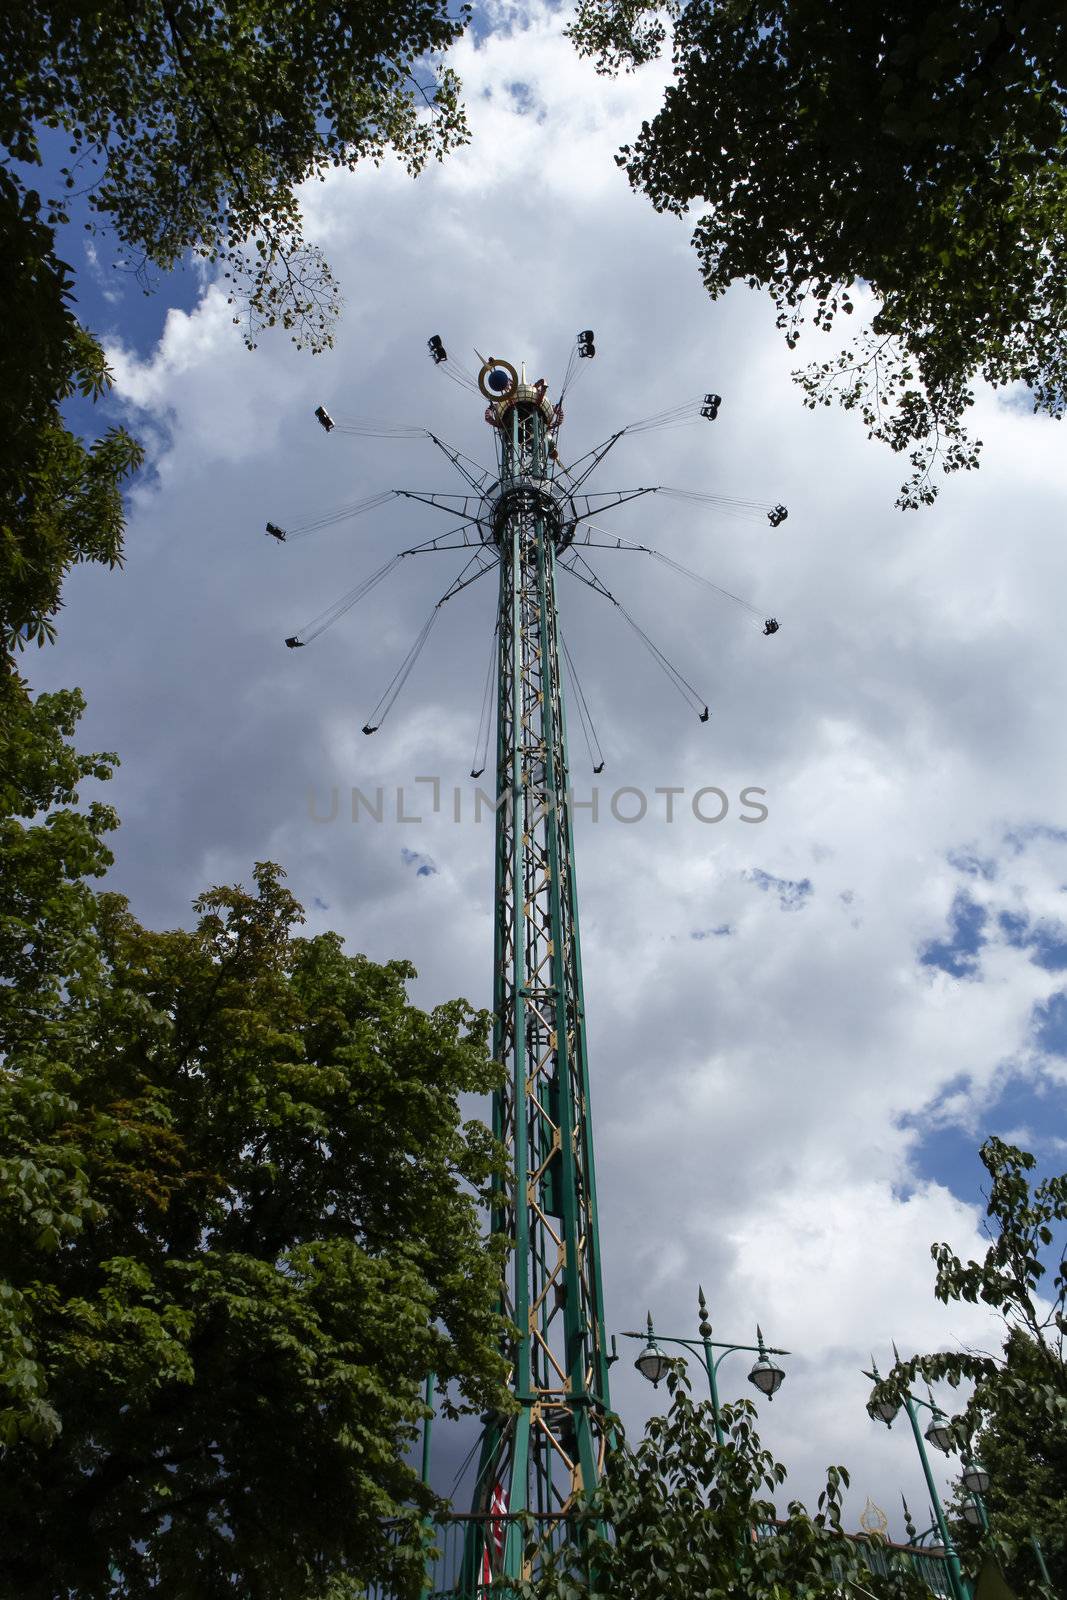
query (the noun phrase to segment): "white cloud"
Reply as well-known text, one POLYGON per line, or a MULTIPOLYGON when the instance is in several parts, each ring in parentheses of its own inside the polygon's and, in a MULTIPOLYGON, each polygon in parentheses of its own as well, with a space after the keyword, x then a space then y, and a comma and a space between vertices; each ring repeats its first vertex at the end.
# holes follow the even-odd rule
MULTIPOLYGON (((613 514, 619 532, 651 541, 782 619, 770 641, 739 612, 630 555, 598 564, 641 622, 707 693, 715 715, 701 728, 605 606, 573 584, 560 594, 564 623, 609 758, 600 788, 684 786, 675 823, 577 819, 586 978, 610 1326, 637 1327, 649 1302, 666 1331, 693 1332, 698 1281, 724 1334, 748 1339, 755 1322, 795 1352, 783 1393, 765 1413, 767 1437, 793 1467, 792 1489, 814 1499, 821 1462, 853 1464, 853 1517, 870 1491, 895 1519, 898 1488, 924 1502, 910 1441, 869 1427, 862 1408, 867 1352, 996 1339, 984 1313, 934 1303, 929 1243, 945 1237, 964 1253, 981 1250, 978 1210, 917 1169, 914 1115, 952 1116, 978 1142, 984 1106, 1014 1059, 1038 1076, 1059 1070, 1031 1050, 1029 1014, 1061 981, 1003 942, 983 952, 979 982, 918 965, 919 947, 941 936, 959 886, 993 903, 994 891, 948 864, 949 852, 970 847, 997 860, 996 903, 1063 917, 1067 850, 1041 837, 1013 855, 1005 830, 1055 819, 1067 763, 1059 732, 1067 645, 1058 612, 1067 574, 1061 512, 1067 472, 1056 427, 981 393, 975 425, 987 444, 980 474, 951 480, 935 510, 905 517, 891 510, 900 464, 866 441, 854 418, 803 411, 768 304, 739 290, 713 306, 703 293, 685 229, 631 194, 611 155, 658 104, 663 68, 605 82, 560 38, 561 13, 537 4, 499 11, 497 32, 458 47, 475 141, 412 185, 395 166, 331 178, 307 193, 310 232, 325 243, 348 300, 335 352, 316 361, 268 338, 248 357, 217 287, 190 313, 172 311, 155 352, 112 352, 120 390, 157 443, 156 475, 135 494, 125 574, 77 573, 50 674, 85 686, 91 708, 84 740, 124 752, 115 798, 126 821, 115 877, 147 919, 177 920, 206 882, 248 875, 254 858, 281 858, 316 927, 335 926, 374 957, 411 956, 423 998, 490 999, 491 822, 472 825, 469 770, 491 626, 489 583, 450 604, 389 723, 370 741, 358 729, 453 570, 443 556, 412 563, 309 650, 287 653, 281 639, 401 546, 436 529, 434 512, 403 504, 283 548, 262 537, 264 520, 356 500, 382 487, 450 488, 448 464, 428 444, 325 437, 312 409, 424 422, 474 456, 491 458, 480 407, 430 367, 424 340, 437 331, 460 360, 489 345, 557 381, 577 328, 593 325, 599 350, 570 399, 562 443, 575 455, 622 424, 713 386, 726 397, 717 423, 623 441, 598 476, 604 486, 666 483, 789 503, 790 519, 776 532, 649 499, 613 514), (415 795, 417 774, 440 774, 445 800, 419 824, 351 822, 350 788, 415 795), (687 800, 702 785, 767 789, 768 821, 698 823, 687 800), (751 876, 754 869, 813 887, 789 912, 751 876), (309 790, 321 812, 338 786, 338 820, 312 820, 309 790), (438 868, 422 878, 403 863, 407 848, 438 868), (464 822, 452 822, 452 786, 464 791, 464 822), (731 934, 694 940, 692 931, 727 925, 731 934)), ((650 1400, 622 1361, 616 1400, 635 1423, 650 1400)), ((593 782, 574 730, 577 793, 593 782)), ((723 1368, 728 1393, 744 1387, 741 1365, 723 1368)))

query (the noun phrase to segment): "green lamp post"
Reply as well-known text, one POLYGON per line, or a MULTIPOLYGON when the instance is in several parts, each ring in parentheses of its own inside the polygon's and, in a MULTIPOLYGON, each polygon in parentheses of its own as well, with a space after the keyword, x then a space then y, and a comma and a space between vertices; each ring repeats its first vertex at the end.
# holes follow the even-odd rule
POLYGON ((713 1340, 703 1289, 698 1288, 699 1340, 656 1334, 649 1311, 646 1333, 624 1332, 622 1336, 647 1341, 634 1364, 643 1377, 657 1386, 668 1370, 669 1358, 660 1348, 660 1341, 681 1346, 703 1356, 709 1387, 717 1440, 721 1447, 725 1441, 721 1423, 717 1376, 719 1366, 728 1355, 738 1351, 755 1353, 757 1357, 748 1375, 749 1381, 770 1400, 785 1379, 785 1371, 769 1358, 779 1355, 789 1355, 788 1351, 765 1345, 761 1330, 757 1324, 757 1346, 713 1340))
MULTIPOLYGON (((952 1425, 933 1399, 932 1393, 927 1401, 905 1389, 901 1391, 901 1401, 883 1400, 869 1402, 867 1409, 872 1418, 883 1422, 890 1428, 902 1405, 906 1410, 919 1454, 944 1551, 944 1556, 953 1600, 970 1600, 970 1591, 963 1574, 931 1469, 926 1442, 946 1454, 955 1446, 956 1438, 952 1425), (931 1420, 924 1433, 920 1428, 916 1406, 931 1412, 931 1420)), ((872 1370, 863 1374, 876 1384, 881 1383, 881 1376, 872 1355, 872 1370)), ((894 1344, 894 1356, 899 1362, 899 1355, 894 1344)))
MULTIPOLYGON (((984 1497, 990 1483, 989 1474, 981 1462, 972 1457, 969 1446, 964 1449, 964 1470, 962 1474, 962 1483, 970 1498, 962 1506, 962 1515, 973 1526, 980 1527, 984 1533, 990 1530, 990 1521, 984 1497)), ((1035 1534, 1031 1532, 1028 1537, 1044 1583, 1051 1586, 1051 1579, 1040 1542, 1035 1534)))
MULTIPOLYGON (((969 1444, 964 1444, 961 1451, 964 1465, 961 1480, 968 1497, 961 1507, 962 1516, 970 1525, 989 1533, 990 1521, 984 1497, 990 1485, 990 1475, 982 1463, 972 1455, 969 1444)), ((925 1438, 947 1454, 956 1443, 956 1434, 931 1396, 927 1402, 916 1396, 905 1396, 905 1405, 908 1400, 933 1412, 932 1420, 925 1433, 925 1438)), ((890 1424, 900 1408, 889 1401, 883 1401, 867 1407, 872 1417, 890 1424)), ((1043 1581, 1051 1587, 1051 1579, 1040 1542, 1031 1531, 1029 1538, 1043 1581)), ((928 1466, 915 1419, 909 1408, 929 1485, 930 1481, 928 1466)), ((942 1509, 934 1491, 934 1500, 937 1506, 937 1525, 944 1537, 945 1524, 942 1509)), ((872 1373, 864 1374, 877 1382, 881 1378, 872 1356, 872 1373)), ((915 1536, 905 1501, 905 1515, 909 1536, 915 1536)), ((952 1547, 946 1544, 946 1556, 952 1547)), ((899 1356, 894 1345, 894 1353, 899 1361, 899 1356)))
POLYGON ((989 1532, 989 1520, 983 1496, 988 1489, 990 1480, 989 1475, 984 1466, 970 1454, 970 1450, 968 1446, 963 1451, 964 1461, 964 1470, 962 1474, 962 1483, 969 1497, 962 1506, 962 1514, 969 1524, 982 1528, 983 1532, 989 1532))

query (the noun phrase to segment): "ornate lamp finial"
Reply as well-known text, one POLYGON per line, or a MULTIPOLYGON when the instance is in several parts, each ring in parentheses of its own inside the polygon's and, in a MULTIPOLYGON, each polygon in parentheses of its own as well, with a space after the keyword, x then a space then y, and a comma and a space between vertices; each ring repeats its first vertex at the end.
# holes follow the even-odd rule
POLYGON ((918 1536, 917 1530, 914 1523, 906 1500, 902 1494, 901 1496, 905 1522, 905 1529, 909 1543, 914 1543, 918 1536))

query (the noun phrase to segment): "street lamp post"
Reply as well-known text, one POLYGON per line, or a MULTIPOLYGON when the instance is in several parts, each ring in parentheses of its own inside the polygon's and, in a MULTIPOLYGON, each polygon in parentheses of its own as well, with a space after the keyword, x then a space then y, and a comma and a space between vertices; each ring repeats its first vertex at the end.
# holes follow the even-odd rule
POLYGON ((1035 1535, 1031 1532, 1029 1539, 1037 1561, 1042 1578, 1046 1586, 1051 1589, 1051 1578, 1040 1543, 1035 1535))
MULTIPOLYGON (((990 1485, 990 1476, 983 1464, 972 1455, 969 1442, 962 1446, 963 1465, 962 1484, 969 1497, 962 1507, 962 1515, 971 1526, 978 1527, 985 1533, 990 1532, 990 1522, 984 1496, 990 1485)), ((947 1454, 955 1442, 955 1434, 930 1394, 929 1402, 905 1393, 905 1397, 929 1485, 930 1481, 929 1467, 911 1406, 918 1404, 933 1412, 933 1417, 924 1437, 947 1454)), ((899 1405, 889 1400, 869 1403, 868 1410, 872 1418, 884 1421, 889 1427, 899 1410, 899 1405)), ((1051 1580, 1040 1542, 1032 1532, 1028 1536, 1044 1583, 1051 1587, 1051 1580)), ((943 1537, 947 1531, 939 1500, 933 1491, 938 1526, 942 1529, 943 1537)), ((864 1375, 879 1383, 880 1376, 872 1355, 872 1372, 864 1375)), ((905 1501, 905 1518, 909 1534, 914 1542, 915 1535, 905 1501)), ((945 1548, 955 1557, 955 1551, 949 1543, 945 1548)), ((894 1344, 894 1354, 899 1362, 899 1355, 894 1344)))
MULTIPOLYGON (((436 1381, 436 1374, 432 1372, 426 1376, 424 1387, 424 1402, 426 1409, 423 1425, 421 1461, 421 1481, 428 1489, 430 1481, 431 1453, 431 1432, 434 1413, 434 1401, 436 1381)), ((428 1514, 423 1520, 422 1526, 427 1536, 427 1551, 424 1568, 424 1578, 421 1595, 428 1596, 433 1587, 433 1555, 431 1551, 433 1520, 428 1514)))
POLYGON ((962 1505, 962 1514, 970 1525, 980 1527, 984 1533, 988 1533, 990 1524, 983 1496, 989 1485, 989 1474, 981 1463, 972 1457, 968 1446, 963 1449, 964 1469, 962 1476, 962 1484, 968 1495, 968 1500, 962 1505))
MULTIPOLYGON (((925 1441, 946 1453, 952 1448, 955 1438, 951 1425, 931 1397, 926 1402, 906 1389, 901 1391, 902 1402, 907 1413, 918 1451, 944 1549, 949 1582, 954 1600, 970 1600, 969 1588, 965 1581, 937 1488, 933 1477, 925 1441), (917 1406, 931 1412, 931 1421, 924 1435, 919 1426, 917 1406)), ((869 1414, 876 1420, 882 1420, 889 1428, 901 1407, 885 1400, 868 1405, 869 1414)), ((872 1371, 863 1373, 875 1383, 882 1381, 872 1355, 872 1371)), ((900 1359, 894 1345, 894 1354, 900 1359)))
MULTIPOLYGON (((962 1482, 970 1497, 963 1507, 963 1515, 972 1526, 978 1526, 987 1534, 991 1528, 984 1497, 990 1483, 990 1477, 984 1466, 970 1455, 969 1446, 963 1455, 965 1463, 962 1482)), ((1041 1545, 1035 1534, 1030 1531, 1028 1538, 1036 1559, 1042 1578, 1046 1585, 1051 1586, 1051 1580, 1041 1545)))
POLYGON ((788 1351, 764 1345, 761 1328, 757 1325, 757 1346, 713 1340, 705 1297, 700 1287, 698 1309, 700 1320, 698 1326, 699 1341, 673 1336, 656 1335, 649 1311, 646 1333, 624 1332, 622 1336, 646 1340, 645 1346, 634 1363, 638 1371, 655 1386, 667 1374, 669 1359, 660 1348, 660 1342, 675 1344, 702 1355, 708 1379, 717 1442, 721 1447, 725 1441, 721 1423, 717 1376, 718 1368, 727 1355, 739 1351, 755 1353, 757 1357, 748 1375, 749 1380, 770 1400, 784 1382, 785 1372, 769 1358, 779 1355, 788 1355, 788 1351))
MULTIPOLYGON (((963 1447, 963 1486, 970 1496, 963 1506, 963 1515, 973 1528, 981 1528, 982 1533, 989 1533, 989 1510, 985 1509, 985 1491, 989 1486, 989 1473, 973 1455, 968 1442, 963 1447)), ((931 1394, 928 1402, 910 1394, 911 1402, 933 1411, 934 1417, 925 1433, 930 1443, 948 1455, 956 1438, 931 1394)), ((882 1400, 867 1407, 873 1417, 889 1426, 900 1408, 889 1400, 882 1400)), ((1030 1545, 1043 1580, 1051 1588, 1051 1581, 1043 1550, 1036 1534, 1029 1533, 1030 1545)), ((881 1381, 873 1354, 869 1361, 874 1373, 864 1373, 865 1378, 881 1381)), ((904 1500, 905 1525, 913 1539, 916 1535, 904 1500)), ((940 1525, 944 1525, 944 1517, 941 1513, 941 1502, 936 1502, 940 1525)), ((920 1444, 919 1449, 926 1467, 925 1452, 920 1444)), ((894 1345, 893 1354, 900 1360, 894 1345)), ((929 1483, 929 1469, 925 1479, 929 1483)))

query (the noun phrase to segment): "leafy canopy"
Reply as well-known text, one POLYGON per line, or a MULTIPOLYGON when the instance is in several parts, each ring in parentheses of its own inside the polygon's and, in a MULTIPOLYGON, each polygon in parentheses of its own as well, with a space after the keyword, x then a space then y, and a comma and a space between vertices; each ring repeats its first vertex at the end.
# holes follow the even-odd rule
POLYGON ((306 180, 394 152, 413 174, 467 139, 455 74, 435 62, 467 24, 467 7, 450 15, 448 0, 408 0, 380 7, 344 0, 103 0, 50 2, 1 10, 0 22, 0 292, 18 315, 18 334, 0 350, 0 647, 8 673, 13 651, 52 639, 63 577, 77 561, 121 562, 123 536, 122 487, 144 455, 122 427, 87 445, 63 424, 62 403, 75 393, 97 399, 111 384, 102 349, 71 311, 73 273, 58 253, 56 232, 69 222, 68 198, 81 195, 118 242, 121 267, 136 272, 147 289, 154 269, 169 270, 190 251, 220 268, 249 347, 262 327, 283 324, 297 343, 319 350, 330 344, 341 293, 319 250, 305 241, 297 190, 306 180), (38 174, 44 197, 29 183, 38 174))
POLYGON ((982 1302, 1000 1313, 1006 1329, 1003 1347, 997 1354, 978 1351, 941 1351, 898 1362, 876 1392, 892 1398, 919 1376, 930 1382, 973 1383, 971 1398, 953 1422, 960 1440, 985 1465, 991 1480, 985 1499, 992 1535, 987 1541, 961 1516, 965 1492, 958 1490, 955 1536, 965 1557, 983 1545, 1001 1561, 1010 1585, 1020 1593, 1040 1593, 1040 1571, 1030 1535, 1038 1537, 1057 1595, 1067 1589, 1067 1173, 1032 1183, 1035 1157, 994 1137, 984 1143, 980 1155, 990 1179, 987 1212, 990 1243, 983 1261, 961 1261, 944 1242, 931 1247, 937 1270, 935 1294, 942 1301, 982 1302))
MULTIPOLYGON (((12 14, 0 28, 0 143, 15 162, 41 161, 40 129, 56 130, 68 152, 60 175, 63 192, 89 189, 89 203, 115 229, 129 268, 171 268, 188 249, 225 268, 251 345, 259 327, 281 321, 300 343, 323 346, 339 304, 337 285, 319 252, 304 241, 296 187, 310 178, 394 151, 413 173, 466 139, 455 74, 432 63, 464 29, 468 9, 450 16, 447 0, 408 0, 380 7, 351 0, 100 0, 89 7, 72 0, 54 0, 12 14)), ((50 197, 49 221, 66 221, 62 194, 50 197)))
POLYGON ((840 1526, 841 1495, 849 1480, 844 1467, 831 1467, 814 1517, 797 1501, 789 1503, 787 1520, 778 1522, 770 1495, 785 1482, 786 1470, 761 1444, 755 1429, 756 1408, 747 1399, 720 1408, 727 1444, 718 1447, 711 1405, 693 1405, 683 1363, 675 1362, 668 1375, 669 1413, 652 1418, 635 1450, 620 1437, 610 1452, 600 1484, 578 1511, 566 1542, 547 1557, 539 1578, 516 1586, 523 1600, 689 1600, 792 1600, 840 1600, 853 1580, 880 1600, 929 1600, 929 1591, 913 1572, 889 1557, 885 1573, 876 1577, 840 1526))
POLYGON ((54 637, 62 580, 73 564, 89 560, 114 566, 121 560, 123 527, 122 484, 141 463, 144 453, 124 429, 114 427, 88 447, 63 422, 61 403, 75 392, 94 400, 106 391, 111 381, 101 348, 78 323, 71 309, 72 283, 69 268, 56 258, 54 229, 39 218, 37 194, 24 192, 10 174, 0 168, 0 292, 6 305, 18 308, 19 336, 0 343, 0 655, 8 660, 31 640, 43 645, 54 637))
POLYGON ((1057 0, 958 0, 935 7, 918 0, 856 6, 849 0, 670 0, 580 0, 571 36, 604 72, 635 66, 659 54, 671 36, 674 77, 659 112, 617 159, 658 209, 680 214, 706 204, 692 234, 706 285, 714 298, 738 281, 769 290, 791 349, 805 320, 825 331, 853 310, 855 286, 868 285, 876 305, 870 327, 836 358, 795 374, 811 407, 837 400, 861 414, 869 435, 908 455, 911 471, 897 503, 907 508, 932 501, 937 491, 930 474, 939 457, 945 471, 975 467, 980 446, 964 429, 976 375, 995 385, 1024 384, 1036 409, 1060 418, 1067 398, 1067 14, 1057 0))
POLYGON ((64 425, 60 407, 73 393, 97 399, 111 384, 102 349, 72 314, 72 271, 57 252, 57 231, 69 222, 68 197, 80 194, 118 241, 122 265, 148 285, 153 269, 169 270, 190 251, 220 268, 249 347, 262 327, 282 323, 300 346, 327 347, 340 305, 339 287, 317 248, 305 242, 297 190, 308 179, 394 152, 413 174, 467 139, 455 74, 434 63, 467 24, 467 7, 450 16, 448 0, 408 0, 386 6, 312 0, 117 0, 52 0, 0 14, 0 288, 6 305, 18 308, 19 335, 0 350, 0 650, 6 658, 29 641, 51 640, 63 577, 76 561, 120 562, 122 557, 122 485, 144 458, 140 447, 119 427, 88 446, 64 425), (44 197, 28 181, 39 168, 44 197))
POLYGON ((300 909, 271 864, 258 866, 254 891, 218 887, 199 898, 195 928, 158 933, 141 928, 122 899, 90 885, 111 861, 105 840, 115 815, 99 801, 78 809, 78 784, 109 774, 110 757, 78 757, 68 745, 80 699, 45 695, 5 719, 0 845, 0 1591, 35 1599, 172 1594, 342 1599, 375 1580, 417 1594, 424 1566, 419 1516, 436 1504, 405 1460, 424 1415, 423 1381, 435 1371, 450 1409, 507 1409, 496 1298, 499 1244, 482 1237, 480 1203, 499 1168, 499 1149, 481 1124, 462 1122, 457 1097, 494 1088, 498 1073, 485 1048, 487 1018, 459 1000, 424 1013, 406 999, 410 965, 346 955, 336 934, 299 937, 300 909))

